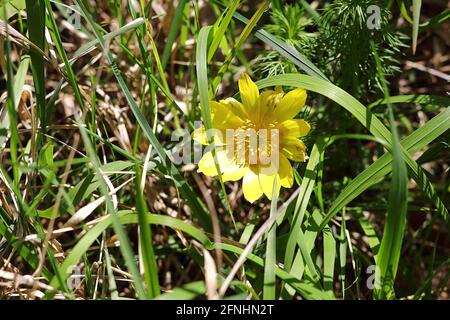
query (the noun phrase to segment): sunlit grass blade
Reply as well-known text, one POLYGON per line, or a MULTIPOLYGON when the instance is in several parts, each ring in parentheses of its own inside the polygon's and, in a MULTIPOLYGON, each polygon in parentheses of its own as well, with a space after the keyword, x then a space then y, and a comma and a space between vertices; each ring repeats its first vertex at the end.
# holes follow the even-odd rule
MULTIPOLYGON (((319 68, 315 66, 312 62, 290 45, 278 39, 263 29, 255 26, 255 37, 256 37, 266 43, 271 47, 282 55, 308 74, 315 77, 328 81, 327 77, 321 72, 319 68)), ((248 19, 236 12, 234 15, 237 19, 247 24, 249 22, 248 19)))
MULTIPOLYGON (((266 250, 264 266, 264 277, 263 300, 274 300, 276 296, 276 277, 275 273, 276 257, 276 223, 268 231, 266 242, 266 250)), ((277 179, 274 179, 274 183, 272 196, 270 213, 270 217, 272 217, 276 214, 277 210, 277 204, 278 200, 277 191, 277 179)))
MULTIPOLYGON (((301 281, 289 273, 280 268, 281 267, 276 266, 275 273, 278 278, 286 283, 293 288, 302 296, 307 299, 314 300, 334 300, 335 298, 333 294, 319 289, 307 283, 301 281)), ((220 246, 222 250, 232 252, 238 255, 242 254, 244 249, 234 246, 230 244, 221 243, 220 246)), ((248 260, 255 263, 261 267, 265 266, 264 265, 264 260, 261 258, 253 254, 249 254, 247 257, 248 260)))
MULTIPOLYGON (((132 249, 131 244, 122 224, 121 223, 117 215, 117 210, 115 207, 109 194, 108 187, 103 173, 100 168, 100 162, 96 153, 86 132, 87 129, 80 123, 78 123, 83 141, 97 178, 100 183, 99 188, 102 194, 105 198, 106 207, 108 212, 111 214, 114 230, 120 242, 120 250, 126 263, 127 267, 133 278, 133 282, 137 296, 141 299, 149 298, 145 289, 137 266, 134 260, 134 253, 132 249)), ((67 272, 67 268, 62 270, 67 272)))
POLYGON ((89 22, 102 48, 105 52, 107 60, 115 76, 138 123, 154 148, 161 160, 162 164, 177 186, 180 190, 180 193, 192 209, 193 214, 197 216, 206 230, 211 231, 212 229, 210 218, 206 210, 204 205, 200 200, 172 162, 165 150, 155 135, 134 99, 120 71, 117 66, 117 63, 109 50, 105 50, 105 45, 101 34, 92 18, 82 2, 78 0, 76 2, 82 10, 84 16, 89 22))
POLYGON ((261 4, 253 15, 251 19, 245 22, 246 25, 244 29, 237 40, 232 49, 227 55, 223 64, 219 70, 217 75, 212 82, 213 92, 222 79, 225 73, 228 69, 231 63, 237 52, 250 35, 252 31, 256 26, 257 23, 261 18, 263 14, 270 4, 270 0, 263 0, 265 1, 261 4))
POLYGON ((421 6, 422 4, 422 0, 412 0, 413 14, 413 26, 412 39, 413 43, 412 44, 412 48, 413 54, 415 54, 417 45, 418 34, 419 30, 421 6))
POLYGON ((183 13, 187 3, 187 0, 181 0, 178 4, 170 28, 169 32, 161 59, 161 64, 164 70, 165 69, 169 60, 170 56, 172 52, 172 48, 178 35, 179 29, 180 29, 180 25, 183 19, 183 13))
MULTIPOLYGON (((324 146, 324 141, 320 138, 312 148, 300 188, 300 193, 297 199, 291 222, 291 228, 289 232, 289 237, 286 246, 284 262, 286 270, 290 270, 294 257, 295 249, 298 242, 302 243, 302 239, 297 239, 302 233, 301 227, 303 223, 303 220, 315 183, 317 171, 317 167, 319 164, 320 154, 322 153, 324 146)), ((309 252, 303 251, 304 258, 309 256, 309 252)), ((316 271, 314 267, 311 271, 311 272, 316 271)))
POLYGON ((336 248, 336 242, 331 232, 330 228, 323 228, 323 259, 324 257, 323 286, 324 290, 333 291, 334 275, 335 266, 336 248))
MULTIPOLYGON (((13 222, 3 208, 0 208, 0 235, 5 238, 9 245, 11 245, 28 264, 33 268, 37 268, 39 261, 39 256, 32 244, 22 241, 13 234, 10 226, 13 225, 13 222)), ((43 267, 42 274, 46 280, 50 280, 54 275, 49 271, 47 267, 43 267)))
POLYGON ((378 252, 380 248, 380 241, 376 232, 374 228, 370 223, 368 218, 362 215, 358 216, 358 221, 360 225, 364 232, 364 233, 368 240, 367 241, 371 249, 374 256, 374 260, 376 261, 378 252))
MULTIPOLYGON (((209 86, 207 66, 207 62, 208 42, 211 35, 212 27, 208 26, 201 29, 198 36, 196 51, 196 63, 197 85, 199 94, 201 109, 201 113, 207 135, 207 138, 213 154, 216 168, 218 175, 221 188, 219 193, 220 193, 221 200, 234 223, 234 220, 227 197, 225 187, 222 178, 222 172, 218 161, 214 142, 211 129, 213 129, 212 124, 212 116, 209 101, 209 86)), ((218 220, 215 224, 216 234, 218 231, 218 220)))
MULTIPOLYGON (((380 284, 381 288, 375 287, 374 296, 379 299, 393 299, 395 295, 394 290, 394 285, 402 246, 406 220, 408 193, 408 177, 406 165, 402 155, 401 144, 394 116, 392 105, 388 103, 389 118, 393 140, 392 163, 392 175, 388 200, 388 209, 379 252, 376 261, 377 268, 376 273, 376 277, 380 277, 381 282, 380 284)), ((382 81, 385 98, 389 97, 389 93, 384 76, 378 55, 375 54, 375 58, 379 75, 382 81)))
POLYGON ((211 61, 214 55, 221 42, 222 41, 231 21, 233 16, 241 1, 239 0, 234 0, 228 5, 226 13, 223 19, 216 21, 220 23, 214 31, 214 36, 212 40, 211 44, 208 50, 208 62, 212 62, 211 61))
MULTIPOLYGON (((146 284, 147 293, 150 298, 154 298, 160 294, 160 289, 158 275, 158 271, 155 254, 154 254, 152 234, 148 221, 147 210, 147 206, 141 188, 141 174, 138 173, 135 178, 136 196, 137 196, 136 203, 136 207, 139 219, 139 241, 141 249, 142 258, 144 269, 144 277, 146 284)), ((136 172, 139 173, 140 168, 136 165, 136 172)))

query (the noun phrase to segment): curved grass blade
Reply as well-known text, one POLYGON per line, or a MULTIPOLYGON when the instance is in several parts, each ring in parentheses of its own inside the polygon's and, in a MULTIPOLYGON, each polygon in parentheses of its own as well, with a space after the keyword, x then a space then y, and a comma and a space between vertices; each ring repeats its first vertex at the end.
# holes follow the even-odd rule
MULTIPOLYGON (((83 255, 100 235, 104 232, 103 231, 110 227, 113 222, 113 217, 110 215, 103 219, 93 227, 80 239, 62 264, 61 268, 64 272, 63 276, 66 279, 68 275, 67 271, 81 259, 83 255)), ((182 221, 168 216, 148 214, 148 224, 157 224, 179 230, 193 237, 208 249, 212 249, 213 246, 207 236, 201 231, 193 226, 182 221)), ((138 215, 134 214, 129 211, 122 211, 117 213, 117 217, 123 225, 132 224, 137 224, 139 220, 138 215)), ((50 284, 55 288, 57 288, 58 284, 54 279, 50 284)))
MULTIPOLYGON (((379 253, 376 261, 377 267, 375 278, 380 277, 381 283, 381 288, 375 288, 374 296, 379 299, 392 299, 394 296, 394 286, 402 245, 406 221, 408 190, 408 177, 406 165, 402 156, 401 145, 399 136, 394 117, 392 105, 388 103, 389 118, 393 140, 392 165, 392 175, 388 199, 388 210, 386 219, 379 253)), ((383 87, 385 99, 389 98, 389 93, 382 69, 380 59, 374 50, 377 68, 383 87)))
MULTIPOLYGON (((259 39, 267 44, 282 55, 308 74, 314 77, 329 81, 325 75, 313 63, 300 53, 293 47, 272 35, 263 29, 255 25, 255 37, 259 39)), ((237 19, 246 24, 249 23, 249 20, 240 14, 236 12, 234 15, 237 19)))
MULTIPOLYGON (((381 141, 386 141, 382 144, 392 153, 392 140, 391 133, 377 117, 352 96, 343 90, 329 82, 306 75, 296 74, 285 74, 271 77, 262 80, 257 83, 260 88, 271 86, 282 85, 297 87, 301 87, 307 90, 319 93, 332 100, 347 110, 377 138, 381 141)), ((426 175, 416 162, 412 160, 409 154, 402 145, 401 148, 403 158, 409 168, 410 173, 412 177, 418 184, 427 196, 431 199, 441 215, 442 215, 447 222, 448 216, 448 211, 436 192, 426 175)), ((322 225, 323 228, 337 211, 328 214, 322 225)), ((450 122, 444 124, 444 127, 440 128, 433 127, 433 131, 442 133, 442 129, 448 128, 450 122)), ((429 138, 426 134, 420 138, 426 139, 429 138)), ((428 126, 426 130, 432 130, 428 126)))
POLYGON ((166 174, 170 175, 178 188, 182 197, 192 209, 193 214, 196 215, 201 222, 202 226, 208 231, 212 231, 211 221, 208 213, 205 208, 204 204, 200 200, 193 191, 191 187, 180 173, 176 167, 171 161, 165 150, 153 132, 151 128, 133 97, 110 51, 106 50, 104 40, 101 34, 92 18, 82 2, 83 1, 77 0, 75 1, 82 10, 83 15, 89 22, 101 47, 104 51, 108 62, 122 90, 133 113, 138 123, 154 148, 161 160, 162 164, 165 168, 166 174))
POLYGON ((367 106, 368 109, 372 109, 374 107, 378 105, 392 103, 392 104, 401 103, 411 103, 425 105, 449 106, 450 106, 450 98, 444 96, 424 95, 402 95, 400 96, 392 96, 381 99, 374 102, 367 106))
MULTIPOLYGON (((214 142, 211 134, 212 124, 211 111, 209 103, 209 92, 208 81, 207 64, 208 40, 212 30, 212 26, 208 26, 201 29, 198 36, 196 51, 196 61, 197 85, 199 93, 201 109, 201 113, 207 135, 208 142, 211 147, 211 151, 213 155, 216 169, 218 173, 218 176, 221 188, 219 192, 221 200, 235 225, 235 222, 227 196, 225 186, 223 181, 219 162, 218 161, 214 142)), ((219 234, 219 223, 215 222, 216 233, 219 234)))
MULTIPOLYGON (((341 193, 335 200, 324 219, 323 227, 345 206, 363 192, 378 182, 391 172, 391 166, 392 158, 391 154, 385 154, 372 164, 365 170, 352 180, 352 181, 341 193)), ((448 108, 437 116, 430 120, 423 126, 415 131, 402 141, 402 145, 405 150, 411 154, 419 150, 434 140, 446 131, 450 129, 450 108, 448 108)), ((439 211, 445 221, 448 221, 448 212, 443 203, 438 199, 432 200, 437 208, 441 208, 439 211)), ((422 182, 422 189, 429 188, 422 182)))
POLYGON ((320 156, 325 145, 323 139, 319 138, 311 152, 309 158, 300 188, 300 192, 298 196, 292 218, 291 227, 288 240, 286 246, 284 263, 286 270, 291 270, 291 268, 294 258, 295 249, 297 244, 302 244, 300 247, 302 256, 306 261, 310 270, 313 275, 317 275, 315 268, 310 256, 310 252, 303 246, 303 239, 304 237, 301 228, 310 197, 314 188, 317 172, 317 168, 319 164, 320 156))
POLYGON ((227 9, 227 13, 222 20, 218 20, 219 24, 214 33, 214 36, 208 51, 208 62, 212 62, 211 61, 225 34, 226 30, 227 30, 232 18, 240 3, 240 0, 233 0, 230 4, 227 9))
POLYGON ((228 69, 231 62, 237 51, 243 44, 249 36, 252 31, 256 26, 257 23, 261 18, 263 14, 270 4, 270 0, 265 0, 259 7, 250 20, 245 21, 246 26, 240 35, 231 51, 227 55, 223 64, 219 70, 217 75, 212 82, 213 92, 216 89, 219 83, 222 79, 225 73, 228 69))

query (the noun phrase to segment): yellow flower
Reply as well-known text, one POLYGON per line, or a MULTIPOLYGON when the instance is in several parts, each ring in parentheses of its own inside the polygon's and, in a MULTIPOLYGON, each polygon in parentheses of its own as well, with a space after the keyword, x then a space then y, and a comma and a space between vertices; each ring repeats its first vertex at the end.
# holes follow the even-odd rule
MULTIPOLYGON (((310 126, 305 120, 293 119, 304 107, 307 96, 305 89, 297 88, 285 94, 281 88, 259 92, 256 85, 247 74, 243 74, 239 81, 239 89, 242 103, 232 98, 228 98, 219 102, 210 101, 213 131, 210 136, 216 144, 215 151, 220 172, 224 181, 237 181, 243 178, 243 189, 244 197, 250 202, 254 202, 264 194, 271 200, 276 178, 277 195, 281 187, 290 188, 293 184, 293 169, 288 159, 301 162, 306 161, 307 157, 304 143, 298 138, 307 135, 310 130, 310 126)), ((212 152, 208 151, 200 160, 198 171, 208 176, 216 176, 218 173, 212 152)), ((204 128, 199 128, 193 132, 193 139, 205 145, 209 144, 204 128)))

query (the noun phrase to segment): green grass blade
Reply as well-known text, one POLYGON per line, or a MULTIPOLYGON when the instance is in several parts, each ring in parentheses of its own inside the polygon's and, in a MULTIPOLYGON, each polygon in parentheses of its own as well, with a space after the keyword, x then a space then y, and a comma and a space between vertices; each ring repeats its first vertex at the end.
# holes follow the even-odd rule
POLYGON ((379 251, 380 247, 380 242, 377 234, 374 228, 370 223, 368 219, 363 215, 362 214, 358 217, 358 221, 360 225, 363 230, 365 235, 368 239, 368 243, 371 249, 374 256, 374 260, 376 261, 377 259, 377 255, 379 251))
MULTIPOLYGON (((18 132, 17 127, 17 114, 15 108, 15 99, 14 86, 13 65, 11 59, 11 44, 9 32, 6 23, 5 28, 6 38, 5 47, 7 74, 6 80, 7 92, 6 108, 7 108, 9 116, 9 126, 11 130, 10 145, 10 155, 12 163, 13 179, 14 184, 13 187, 15 189, 19 186, 20 178, 18 152, 20 141, 18 132)), ((1 13, 6 22, 6 6, 4 6, 1 13)))
MULTIPOLYGON (((108 187, 103 173, 100 168, 100 162, 87 133, 86 134, 87 129, 80 123, 78 124, 82 138, 93 168, 97 178, 100 183, 99 187, 101 194, 105 197, 105 201, 107 210, 111 215, 114 230, 120 242, 120 250, 126 263, 128 269, 132 275, 133 281, 137 296, 141 299, 145 299, 149 297, 146 292, 137 266, 134 259, 135 254, 132 249, 131 244, 122 224, 121 223, 117 215, 117 210, 114 206, 110 195, 109 194, 108 187)), ((63 269, 63 273, 67 271, 67 269, 63 269)))
MULTIPOLYGON (((376 261, 377 265, 376 278, 379 276, 381 281, 381 288, 375 288, 374 296, 379 299, 393 299, 395 294, 394 291, 394 285, 401 251, 406 220, 408 193, 408 177, 406 165, 402 153, 400 140, 395 121, 392 105, 388 103, 389 118, 393 140, 392 165, 392 176, 388 200, 388 210, 386 219, 379 253, 376 261)), ((389 97, 389 93, 382 70, 380 58, 375 53, 375 58, 378 71, 383 87, 385 98, 389 97)))
MULTIPOLYGON (((315 183, 317 171, 317 166, 319 165, 320 155, 323 152, 324 144, 323 140, 319 138, 315 145, 313 146, 306 168, 300 189, 300 193, 297 199, 292 219, 291 228, 286 246, 284 263, 286 270, 290 270, 291 266, 293 262, 296 245, 298 242, 302 243, 302 239, 297 238, 302 234, 301 227, 303 222, 303 218, 307 208, 315 183)), ((303 257, 309 257, 309 252, 303 251, 303 257)), ((315 268, 312 268, 311 272, 315 272, 315 268)))
POLYGON ((423 0, 412 0, 413 12, 413 26, 412 39, 413 43, 412 44, 412 48, 413 54, 415 54, 417 46, 417 42, 419 29, 420 20, 419 22, 421 9, 422 1, 423 0))
POLYGON ((323 228, 323 255, 324 261, 323 282, 323 286, 324 290, 331 291, 333 290, 334 276, 335 263, 336 251, 336 242, 331 232, 330 228, 323 228))
MULTIPOLYGON (((328 211, 322 226, 324 226, 347 204, 363 192, 378 182, 385 176, 391 172, 391 166, 392 158, 391 154, 385 154, 356 177, 352 181, 341 193, 328 211)), ((437 116, 430 120, 423 126, 415 131, 402 141, 402 147, 411 154, 419 150, 434 140, 446 131, 450 129, 450 108, 448 108, 437 116)), ((436 199, 435 203, 436 207, 442 206, 441 213, 445 221, 448 221, 448 213, 443 204, 436 199)), ((423 184, 422 189, 432 190, 425 184, 423 184)))
POLYGON ((162 294, 154 300, 191 300, 199 296, 204 295, 206 291, 206 287, 204 281, 195 281, 180 287, 178 287, 169 292, 162 294))
POLYGON ((227 55, 223 64, 219 70, 218 75, 214 79, 212 83, 213 90, 214 92, 219 83, 222 79, 225 73, 228 69, 237 51, 244 43, 250 35, 252 31, 256 26, 257 23, 261 18, 267 8, 270 4, 270 0, 265 0, 259 7, 250 20, 245 21, 246 26, 240 35, 232 49, 227 55))
MULTIPOLYGON (((26 0, 26 7, 29 39, 32 42, 43 51, 45 51, 45 22, 46 18, 45 9, 45 4, 44 0, 26 0)), ((40 121, 41 131, 42 133, 46 125, 47 117, 45 99, 46 92, 45 87, 46 83, 44 69, 44 57, 38 52, 34 50, 30 50, 31 63, 31 67, 36 98, 36 103, 40 121)))
MULTIPOLYGON (((64 272, 63 276, 66 277, 68 276, 67 272, 71 266, 75 265, 82 257, 99 236, 108 228, 113 224, 113 218, 110 214, 89 230, 78 242, 64 261, 61 267, 64 272)), ((148 223, 161 225, 172 228, 176 230, 179 230, 191 236, 205 246, 205 248, 211 249, 212 245, 209 239, 202 231, 187 223, 180 220, 168 216, 148 214, 148 223)), ((117 212, 117 217, 123 225, 132 224, 137 224, 139 220, 139 216, 128 211, 117 212)), ((50 284, 54 287, 58 285, 54 278, 50 284)))
POLYGON ((231 211, 221 173, 220 164, 217 159, 214 141, 211 134, 212 124, 211 112, 209 102, 209 93, 207 65, 208 40, 211 34, 212 26, 207 26, 200 30, 197 41, 196 54, 197 85, 199 93, 202 119, 203 119, 208 141, 211 147, 220 184, 221 189, 219 193, 221 198, 222 203, 234 222, 234 218, 231 211))
POLYGON ((214 33, 214 36, 208 51, 208 62, 212 62, 211 61, 225 34, 227 30, 232 19, 233 15, 237 9, 240 3, 240 0, 232 0, 227 9, 227 12, 225 16, 222 20, 218 20, 220 23, 214 33))
MULTIPOLYGON (((268 231, 266 242, 266 252, 264 266, 264 275, 263 298, 265 300, 274 300, 276 295, 276 277, 275 273, 276 257, 276 222, 268 231)), ((277 204, 278 200, 277 191, 277 179, 274 179, 274 184, 272 196, 270 213, 270 217, 272 217, 276 214, 277 210, 277 204)))
MULTIPOLYGON (((275 272, 276 276, 281 280, 288 284, 292 287, 302 296, 306 299, 313 300, 334 300, 334 295, 319 289, 307 283, 303 282, 299 280, 294 276, 277 266, 276 265, 275 272)), ((240 256, 243 253, 244 249, 234 246, 230 244, 221 243, 220 246, 221 250, 232 252, 240 256)), ((247 257, 248 260, 262 267, 264 266, 264 260, 261 258, 253 254, 249 254, 247 257)))
POLYGON ((138 123, 149 140, 155 149, 162 162, 167 174, 171 176, 176 185, 180 190, 181 195, 192 209, 193 214, 200 220, 203 227, 208 231, 212 231, 211 221, 208 213, 206 210, 204 205, 195 194, 190 186, 186 181, 172 162, 165 150, 153 132, 151 128, 134 99, 132 94, 127 86, 114 58, 109 50, 105 50, 104 40, 92 18, 82 2, 79 0, 75 0, 82 10, 83 15, 89 22, 103 50, 105 51, 107 60, 117 80, 138 123))
MULTIPOLYGON (((20 97, 22 93, 25 82, 26 77, 29 67, 30 57, 25 55, 21 57, 21 62, 14 77, 14 84, 12 90, 14 94, 14 110, 17 110, 18 105, 20 97)), ((3 108, 0 113, 0 148, 4 148, 6 143, 8 139, 8 134, 10 126, 10 121, 8 108, 3 108)), ((15 111, 14 117, 16 113, 15 111)))
MULTIPOLYGON (((297 87, 301 87, 310 91, 319 93, 332 100, 348 111, 363 125, 371 132, 373 136, 381 141, 384 141, 383 145, 391 152, 392 150, 392 137, 390 132, 379 119, 356 99, 340 88, 326 81, 306 75, 292 74, 285 74, 267 78, 262 80, 257 83, 260 88, 271 86, 282 85, 297 87)), ((433 202, 441 215, 447 220, 448 218, 448 212, 430 182, 421 168, 411 158, 409 154, 402 145, 401 148, 403 158, 409 168, 411 176, 418 184, 424 192, 433 202)), ((337 211, 332 214, 328 213, 322 225, 323 228, 331 220, 330 216, 334 215, 337 211)), ((434 128, 438 131, 444 128, 434 128)), ((445 122, 445 128, 449 125, 445 122)), ((429 138, 425 136, 424 139, 429 138)))
POLYGON ((178 35, 178 32, 180 28, 180 25, 183 19, 183 13, 187 3, 187 0, 181 0, 178 4, 170 28, 168 36, 166 40, 165 47, 162 55, 161 62, 162 68, 165 70, 171 54, 172 52, 172 47, 178 35))
MULTIPOLYGON (((144 278, 146 282, 147 292, 148 296, 153 299, 160 294, 160 289, 158 275, 158 270, 152 242, 153 242, 151 230, 148 222, 147 207, 141 188, 141 174, 136 174, 135 180, 136 194, 136 207, 139 219, 139 241, 141 248, 142 257, 144 269, 144 278)), ((136 172, 139 173, 140 168, 136 165, 136 172)))
MULTIPOLYGON (((263 29, 255 26, 255 37, 259 39, 267 44, 286 58, 292 62, 301 69, 311 76, 319 78, 328 81, 327 77, 309 60, 294 48, 288 44, 280 40, 263 29)), ((236 12, 234 15, 236 18, 246 24, 250 21, 243 16, 236 12)))
POLYGON ((48 15, 49 31, 51 36, 53 40, 58 53, 61 59, 63 60, 66 70, 68 81, 71 86, 75 92, 75 97, 77 102, 82 110, 84 110, 84 106, 85 104, 83 99, 81 93, 75 74, 72 68, 64 48, 63 45, 56 21, 53 15, 52 8, 51 4, 49 0, 44 0, 47 9, 48 15))

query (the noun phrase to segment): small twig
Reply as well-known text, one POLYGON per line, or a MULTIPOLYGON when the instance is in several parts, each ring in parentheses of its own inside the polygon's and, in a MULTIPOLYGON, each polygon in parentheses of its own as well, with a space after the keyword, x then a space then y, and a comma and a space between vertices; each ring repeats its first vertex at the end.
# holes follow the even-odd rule
POLYGON ((429 74, 445 80, 448 81, 450 81, 450 75, 448 75, 442 72, 432 68, 427 67, 418 63, 410 61, 406 61, 406 66, 425 72, 429 73, 429 74))

